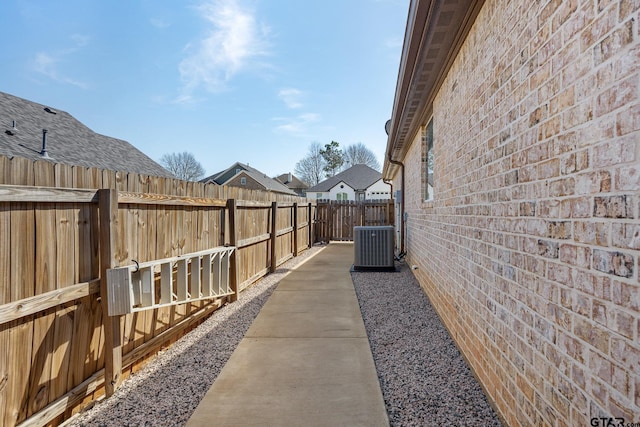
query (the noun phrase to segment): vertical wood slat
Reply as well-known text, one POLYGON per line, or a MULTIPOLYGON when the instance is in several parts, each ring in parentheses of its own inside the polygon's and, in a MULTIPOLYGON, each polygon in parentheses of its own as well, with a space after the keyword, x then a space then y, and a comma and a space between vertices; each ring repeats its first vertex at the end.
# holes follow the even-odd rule
MULTIPOLYGON (((229 298, 231 302, 237 301, 239 292, 238 269, 238 250, 236 249, 231 253, 229 260, 229 284, 231 289, 234 293, 229 298)), ((235 199, 229 199, 227 203, 227 208, 229 216, 229 245, 237 247, 237 203, 235 199)))
POLYGON ((294 203, 293 212, 293 227, 294 231, 293 236, 293 256, 296 257, 298 256, 298 203, 294 203))
MULTIPOLYGON (((27 416, 30 416, 46 406, 50 400, 50 389, 51 367, 54 339, 55 310, 48 310, 35 316, 34 323, 33 342, 32 373, 30 380, 29 397, 27 416)), ((56 290, 56 265, 57 249, 56 240, 51 238, 55 233, 55 210, 50 203, 35 203, 35 221, 36 227, 35 246, 35 295, 56 290)), ((54 181, 54 173, 53 164, 43 161, 34 163, 34 170, 35 186, 52 186, 54 181)), ((4 412, 0 398, 0 412, 4 412)), ((2 231, 0 226, 0 236, 7 236, 2 231)), ((0 337, 0 348, 4 345, 0 337)), ((0 366, 0 378, 2 378, 2 370, 0 366)), ((0 305, 3 298, 0 294, 0 305)), ((5 283, 1 277, 0 283, 5 283)))
POLYGON ((276 271, 277 265, 277 223, 278 201, 273 201, 271 209, 271 255, 270 272, 272 273, 276 271))
MULTIPOLYGON (((314 218, 312 204, 308 202, 308 214, 307 218, 308 228, 308 243, 310 249, 313 246, 314 240, 314 218)), ((316 216, 317 214, 317 207, 316 209, 316 216)))
MULTIPOLYGON (((90 328, 97 321, 100 326, 103 320, 111 324, 109 317, 102 318, 101 304, 105 303, 95 293, 94 297, 57 307, 56 321, 53 327, 49 328, 43 323, 42 331, 49 330, 52 334, 54 329, 58 337, 53 347, 59 350, 57 354, 58 365, 56 369, 61 372, 50 374, 60 378, 58 389, 62 394, 66 393, 70 384, 74 384, 87 372, 95 372, 96 364, 98 369, 104 365, 105 355, 105 347, 101 344, 114 337, 106 339, 101 332, 95 333, 96 328, 90 328), (89 361, 80 359, 85 346, 96 350, 96 345, 100 346, 97 351, 89 351, 86 356, 91 355, 96 357, 96 361, 89 361), (79 339, 83 342, 78 345, 75 341, 83 332, 86 336, 79 339), (79 324, 88 328, 85 332, 80 331, 79 324), (94 303, 98 304, 99 312, 95 310, 94 303), (91 316, 87 322, 83 320, 87 315, 91 316), (95 314, 86 313, 90 306, 90 311, 95 314)), ((105 228, 99 223, 103 221, 104 211, 96 206, 87 209, 87 205, 79 203, 61 203, 51 200, 52 212, 60 212, 57 207, 61 207, 61 214, 54 213, 51 217, 55 231, 59 233, 59 239, 52 239, 57 246, 66 245, 65 241, 70 243, 70 256, 63 261, 56 260, 58 270, 65 279, 58 282, 62 286, 77 282, 81 278, 86 276, 92 278, 103 276, 104 265, 98 262, 101 257, 104 262, 103 249, 99 243, 105 228), (89 255, 89 251, 95 251, 89 255)), ((154 229, 158 231, 153 233, 151 221, 164 214, 155 208, 147 207, 143 209, 137 206, 123 206, 122 211, 128 223, 123 230, 118 230, 118 218, 112 218, 112 227, 117 240, 119 231, 128 236, 117 241, 122 245, 111 244, 112 252, 127 261, 134 258, 142 262, 146 260, 164 258, 157 253, 153 254, 154 250, 167 246, 160 242, 160 235, 171 238, 172 233, 161 233, 157 219, 154 229), (146 249, 140 244, 145 241, 145 236, 149 238, 156 234, 158 241, 148 240, 152 246, 146 249), (134 221, 128 221, 129 217, 134 221)), ((127 174, 104 172, 96 173, 85 168, 77 168, 62 166, 55 167, 62 172, 54 178, 56 182, 52 184, 62 187, 77 187, 100 188, 104 185, 113 188, 117 187, 123 190, 130 190, 129 185, 136 178, 127 174), (91 179, 100 178, 101 184, 94 184, 91 179)), ((267 259, 269 247, 267 242, 245 251, 247 260, 254 264, 255 268, 246 270, 254 275, 265 268, 263 260, 267 259)), ((273 253, 276 263, 280 257, 287 256, 289 250, 296 251, 300 245, 305 243, 300 241, 304 235, 298 235, 298 244, 290 245, 290 241, 294 240, 296 236, 278 238, 273 253)), ((267 232, 272 224, 269 223, 269 208, 264 209, 256 209, 257 215, 251 217, 247 223, 254 221, 256 231, 267 232)), ((184 236, 174 235, 177 239, 173 240, 176 244, 175 249, 180 252, 204 249, 198 244, 194 244, 193 236, 185 232, 184 236), (194 245, 189 250, 188 245, 194 245)), ((185 222, 190 222, 191 229, 206 234, 206 215, 202 220, 200 215, 196 213, 197 209, 194 208, 190 218, 185 218, 185 222)), ((37 411, 36 407, 46 400, 42 392, 29 392, 29 412, 37 411), (37 404, 32 407, 31 401, 37 404)), ((216 233, 217 238, 224 238, 224 221, 218 221, 212 219, 207 233, 216 233)), ((273 199, 265 194, 245 191, 237 193, 249 200, 272 201, 273 199)), ((275 216, 276 224, 276 230, 284 228, 289 218, 284 216, 284 212, 280 212, 275 216)), ((238 270, 241 266, 235 258, 234 274, 229 274, 230 284, 235 280, 235 286, 237 292, 238 270)), ((156 280, 155 292, 151 292, 150 298, 159 298, 158 291, 162 295, 171 293, 161 291, 160 281, 156 280)), ((235 250, 219 256, 221 262, 231 264, 235 250)), ((42 223, 37 217, 34 221, 37 230, 42 228, 42 223)), ((43 336, 34 334, 32 342, 37 344, 43 336)), ((122 358, 122 335, 113 331, 120 339, 120 355, 122 358)), ((224 210, 219 210, 220 214, 211 215, 213 217, 224 218, 224 210)), ((138 327, 142 322, 130 321, 131 326, 138 327)), ((38 205, 27 204, 28 208, 39 210, 38 205)), ((238 227, 237 220, 234 228, 236 235, 234 246, 237 239, 238 227)), ((30 386, 35 386, 36 382, 30 375, 30 386)), ((120 263, 116 257, 112 263, 115 267, 120 263)), ((158 334, 158 322, 152 334, 158 334)), ((298 212, 298 224, 303 220, 298 212)), ((217 245, 223 244, 224 240, 218 240, 217 245)), ((144 192, 144 189, 135 189, 136 192, 144 192)), ((187 193, 191 194, 194 189, 187 189, 187 193)), ((34 355, 38 346, 32 348, 34 355)), ((10 274, 10 266, 5 271, 10 274)), ((113 350, 107 346, 106 352, 113 350)), ((308 226, 311 233, 311 220, 308 226)), ((175 194, 181 189, 174 189, 175 194)), ((116 201, 115 210, 119 208, 116 201)), ((169 208, 163 207, 158 209, 164 210, 169 208)), ((285 201, 291 198, 280 198, 285 201)), ((146 325, 143 331, 146 336, 146 325)), ((132 342, 133 347, 139 345, 132 342)), ((176 318, 170 323, 175 323, 176 318)), ((45 366, 50 363, 45 361, 45 366)), ((46 182, 40 185, 46 186, 46 182)), ((98 331, 103 330, 99 326, 98 331)), ((295 227, 294 233, 298 231, 295 227)), ((2 370, 0 366, 0 375, 2 370)))
POLYGON ((107 286, 106 273, 107 269, 117 267, 115 255, 117 237, 116 235, 117 229, 116 225, 118 210, 117 191, 109 189, 98 190, 99 197, 100 229, 101 290, 104 321, 105 349, 105 390, 107 397, 112 396, 120 383, 122 371, 122 347, 120 328, 120 316, 107 316, 108 310, 107 286))
MULTIPOLYGON (((0 383, 5 384, 0 389, 0 414, 5 414, 9 390, 6 384, 9 373, 10 356, 9 353, 9 330, 6 324, 0 326, 0 383)), ((0 241, 0 283, 9 283, 10 279, 10 239, 2 238, 0 241)), ((0 203, 0 236, 10 236, 10 209, 8 203, 0 203)), ((0 286, 0 304, 2 304, 10 302, 10 286, 0 286)), ((4 422, 4 417, 0 417, 0 424, 4 422)))

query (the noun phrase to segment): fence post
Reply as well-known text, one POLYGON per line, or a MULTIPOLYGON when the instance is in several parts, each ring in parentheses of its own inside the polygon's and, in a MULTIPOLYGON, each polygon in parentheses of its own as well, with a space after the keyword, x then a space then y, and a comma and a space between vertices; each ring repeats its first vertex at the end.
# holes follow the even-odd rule
POLYGON ((276 271, 277 265, 276 243, 277 243, 277 220, 278 201, 274 201, 272 204, 272 213, 271 218, 272 222, 271 227, 271 261, 270 272, 272 273, 276 271))
POLYGON ((312 248, 312 247, 314 243, 313 238, 314 240, 314 235, 313 230, 315 226, 313 216, 312 208, 312 204, 310 201, 308 204, 308 235, 309 249, 312 248))
POLYGON ((106 271, 111 268, 117 267, 118 263, 115 257, 116 243, 117 239, 118 195, 117 191, 112 189, 98 189, 99 199, 100 243, 100 290, 105 340, 105 367, 104 382, 106 397, 112 396, 121 381, 122 369, 122 340, 120 328, 121 316, 108 316, 108 301, 106 271))
POLYGON ((293 212, 293 226, 294 230, 293 239, 293 256, 296 257, 298 256, 298 203, 294 201, 293 212))
POLYGON ((236 248, 230 256, 229 269, 230 276, 229 281, 230 287, 233 292, 233 294, 228 297, 230 302, 234 302, 238 300, 239 291, 238 286, 239 281, 238 278, 238 252, 239 248, 237 246, 237 204, 235 199, 227 199, 227 207, 229 219, 229 245, 236 248))

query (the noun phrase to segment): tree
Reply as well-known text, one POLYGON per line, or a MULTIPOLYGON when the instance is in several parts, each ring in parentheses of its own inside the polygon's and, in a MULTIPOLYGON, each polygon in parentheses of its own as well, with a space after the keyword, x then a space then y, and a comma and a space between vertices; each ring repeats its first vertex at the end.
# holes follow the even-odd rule
POLYGON ((191 153, 187 152, 166 154, 160 158, 160 163, 177 178, 186 181, 196 181, 203 177, 205 171, 201 164, 199 163, 191 153))
POLYGON ((311 186, 318 184, 324 177, 323 171, 325 166, 325 161, 321 153, 321 145, 317 142, 312 142, 307 153, 306 157, 297 162, 294 169, 295 174, 301 179, 311 186))
POLYGON ((344 150, 344 154, 343 154, 345 166, 346 168, 351 167, 357 164, 364 164, 380 172, 380 165, 374 153, 362 143, 358 143, 347 146, 344 150))
POLYGON ((333 141, 329 144, 325 144, 325 148, 319 151, 322 157, 323 157, 326 163, 323 169, 326 173, 328 177, 334 176, 344 163, 343 154, 339 147, 339 142, 333 141))

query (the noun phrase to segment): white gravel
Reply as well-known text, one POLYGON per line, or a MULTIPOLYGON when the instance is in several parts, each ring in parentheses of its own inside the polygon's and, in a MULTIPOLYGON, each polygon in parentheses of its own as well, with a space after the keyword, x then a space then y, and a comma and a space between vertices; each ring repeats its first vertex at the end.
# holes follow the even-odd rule
POLYGON ((431 304, 406 264, 397 262, 398 272, 352 272, 352 277, 358 298, 389 417, 391 426, 502 426, 487 400, 479 384, 471 372, 431 304))
POLYGON ((110 398, 99 401, 91 408, 85 410, 67 422, 67 426, 183 426, 187 421, 217 377, 264 304, 282 278, 295 266, 305 261, 323 248, 315 246, 281 265, 275 272, 264 277, 240 293, 238 301, 224 306, 217 310, 203 323, 153 359, 139 371, 127 378, 110 398))
MULTIPOLYGON (((434 425, 481 426, 501 426, 480 388, 417 282, 405 264, 398 264, 401 268, 396 273, 354 272, 352 276, 361 308, 389 417, 392 426, 430 426, 434 425)), ((276 272, 263 278, 242 292, 237 302, 220 308, 207 320, 168 349, 162 352, 139 371, 125 380, 112 397, 98 402, 67 422, 67 426, 183 426, 208 390, 282 277, 292 268, 318 252, 322 248, 316 246, 280 266, 276 272)))

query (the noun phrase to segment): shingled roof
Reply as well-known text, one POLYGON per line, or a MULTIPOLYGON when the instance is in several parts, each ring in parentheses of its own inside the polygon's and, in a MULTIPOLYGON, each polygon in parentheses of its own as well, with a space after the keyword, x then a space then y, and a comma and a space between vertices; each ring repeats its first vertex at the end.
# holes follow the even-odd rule
POLYGON ((34 160, 48 160, 58 163, 126 172, 131 172, 154 176, 173 177, 168 171, 132 145, 126 141, 96 133, 66 112, 5 93, 0 92, 0 155, 22 157, 34 160), (43 156, 42 150, 43 142, 43 129, 47 129, 46 138, 46 150, 48 157, 43 156))
POLYGON ((379 172, 364 164, 356 164, 348 169, 329 178, 308 189, 307 193, 318 192, 325 192, 330 191, 333 187, 341 182, 343 182, 352 188, 357 191, 363 191, 382 178, 382 174, 379 172))
POLYGON ((223 185, 229 181, 237 174, 235 170, 239 170, 243 171, 262 186, 263 186, 265 190, 292 195, 297 195, 294 191, 290 190, 287 186, 269 177, 265 174, 254 168, 240 162, 236 162, 231 167, 205 178, 200 181, 205 183, 210 182, 215 182, 216 184, 223 185))

